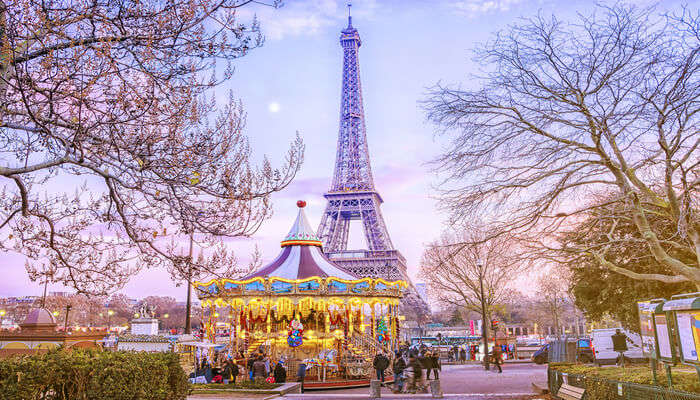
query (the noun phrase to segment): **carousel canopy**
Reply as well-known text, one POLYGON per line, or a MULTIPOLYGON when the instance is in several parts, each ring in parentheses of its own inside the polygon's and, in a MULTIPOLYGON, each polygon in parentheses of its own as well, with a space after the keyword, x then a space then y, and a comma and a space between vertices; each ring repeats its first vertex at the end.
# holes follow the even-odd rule
POLYGON ((358 277, 330 261, 322 252, 322 242, 311 227, 304 213, 305 201, 298 201, 297 205, 299 209, 297 217, 290 231, 281 243, 282 251, 275 260, 249 275, 239 279, 213 279, 208 282, 194 282, 193 285, 204 306, 211 301, 239 301, 246 302, 259 300, 261 296, 304 298, 311 296, 331 296, 338 298, 374 297, 398 302, 407 286, 404 280, 388 281, 381 278, 358 277))
POLYGON ((286 279, 302 279, 312 277, 335 277, 350 280, 355 280, 359 278, 335 265, 321 252, 321 241, 311 227, 304 212, 305 201, 298 201, 297 205, 299 209, 297 217, 291 229, 281 244, 282 250, 276 259, 266 266, 241 279, 246 280, 257 277, 278 277, 286 279))

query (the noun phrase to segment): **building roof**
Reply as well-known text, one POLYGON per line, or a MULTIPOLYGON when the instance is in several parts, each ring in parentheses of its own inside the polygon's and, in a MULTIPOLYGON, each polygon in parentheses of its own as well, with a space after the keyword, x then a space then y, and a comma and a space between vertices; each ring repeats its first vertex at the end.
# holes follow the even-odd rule
POLYGON ((283 249, 274 261, 242 279, 245 280, 256 277, 278 277, 286 279, 302 279, 316 276, 321 277, 333 276, 343 279, 354 280, 359 278, 344 269, 332 263, 321 251, 321 241, 309 224, 304 211, 306 203, 298 200, 297 205, 299 209, 297 217, 289 233, 281 243, 283 249))

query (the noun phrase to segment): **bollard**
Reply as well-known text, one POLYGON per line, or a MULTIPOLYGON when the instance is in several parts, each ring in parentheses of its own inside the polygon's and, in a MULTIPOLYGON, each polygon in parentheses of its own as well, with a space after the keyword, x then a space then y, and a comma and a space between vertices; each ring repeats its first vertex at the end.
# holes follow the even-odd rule
POLYGON ((443 392, 441 388, 440 381, 439 379, 429 380, 432 398, 443 398, 443 392))
POLYGON ((381 381, 377 380, 371 380, 370 383, 370 398, 380 398, 381 396, 381 381))

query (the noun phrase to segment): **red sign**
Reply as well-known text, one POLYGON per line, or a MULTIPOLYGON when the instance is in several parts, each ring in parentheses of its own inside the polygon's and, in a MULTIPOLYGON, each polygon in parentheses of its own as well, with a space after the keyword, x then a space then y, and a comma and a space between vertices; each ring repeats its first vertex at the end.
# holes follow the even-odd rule
POLYGON ((469 322, 470 327, 471 335, 475 335, 475 329, 474 322, 475 321, 471 320, 469 322))

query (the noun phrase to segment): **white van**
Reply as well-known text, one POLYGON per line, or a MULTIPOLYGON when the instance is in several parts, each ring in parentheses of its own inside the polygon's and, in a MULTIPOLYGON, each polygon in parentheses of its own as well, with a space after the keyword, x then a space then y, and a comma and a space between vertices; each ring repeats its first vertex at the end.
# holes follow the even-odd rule
POLYGON ((619 354, 613 350, 613 346, 612 337, 618 329, 627 336, 628 344, 627 342, 628 349, 623 355, 633 362, 642 362, 646 360, 642 353, 640 336, 634 332, 630 332, 622 328, 610 328, 608 329, 594 329, 592 332, 592 344, 596 365, 611 364, 615 364, 619 354))

